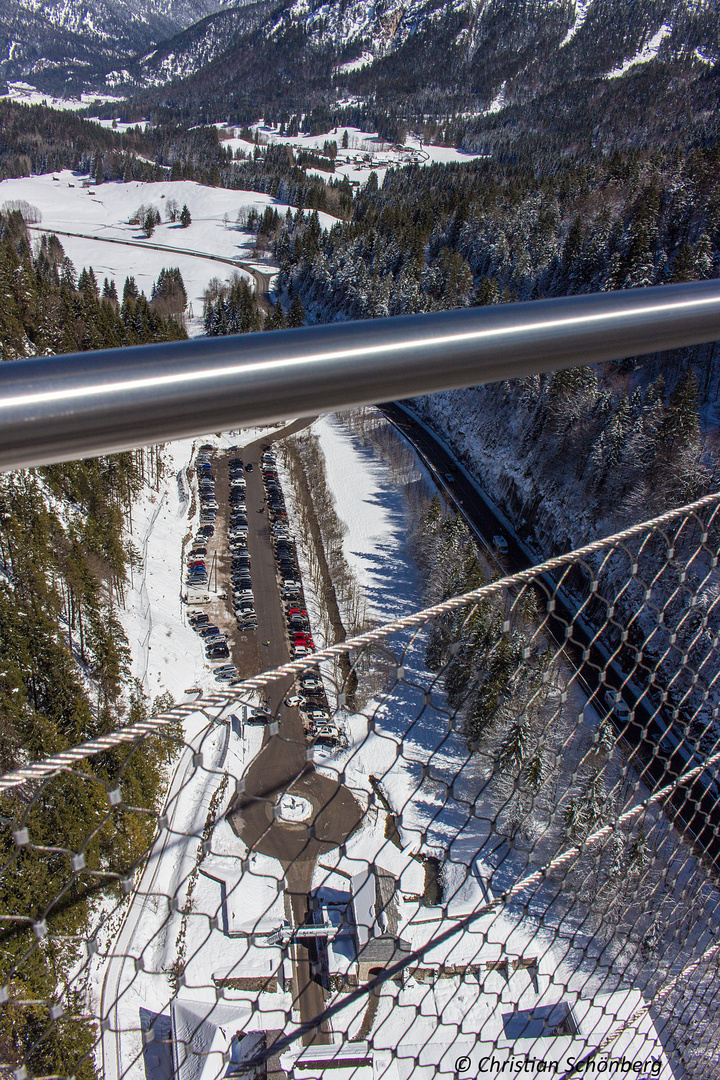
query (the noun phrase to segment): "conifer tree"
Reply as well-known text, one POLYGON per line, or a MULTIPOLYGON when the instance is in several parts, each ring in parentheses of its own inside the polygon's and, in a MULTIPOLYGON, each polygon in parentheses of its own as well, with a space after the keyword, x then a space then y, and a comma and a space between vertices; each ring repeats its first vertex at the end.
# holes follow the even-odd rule
POLYGON ((287 316, 287 326, 290 328, 295 328, 303 326, 306 320, 306 314, 299 293, 296 293, 294 297, 287 316))

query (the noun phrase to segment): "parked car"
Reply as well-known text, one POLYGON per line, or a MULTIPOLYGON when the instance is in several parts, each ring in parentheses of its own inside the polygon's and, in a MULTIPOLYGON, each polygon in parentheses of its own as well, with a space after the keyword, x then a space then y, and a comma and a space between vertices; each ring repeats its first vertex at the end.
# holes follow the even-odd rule
POLYGON ((264 725, 272 720, 272 716, 267 709, 257 708, 252 710, 248 713, 246 721, 249 724, 264 725))
POLYGON ((316 725, 319 725, 323 723, 329 723, 331 718, 329 713, 327 710, 307 707, 304 711, 309 719, 316 725))
POLYGON ((624 725, 630 724, 631 719, 631 713, 629 708, 625 702, 620 696, 616 699, 615 691, 608 689, 603 694, 603 700, 606 706, 610 711, 614 711, 618 720, 624 725))
POLYGON ((206 655, 208 659, 226 659, 230 654, 227 645, 223 644, 219 644, 211 647, 210 649, 206 650, 206 655))

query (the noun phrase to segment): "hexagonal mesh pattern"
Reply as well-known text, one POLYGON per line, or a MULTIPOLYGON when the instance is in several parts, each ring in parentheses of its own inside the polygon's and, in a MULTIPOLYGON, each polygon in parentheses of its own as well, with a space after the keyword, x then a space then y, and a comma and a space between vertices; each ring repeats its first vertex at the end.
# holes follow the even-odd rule
POLYGON ((2 814, 0 1069, 5 1075, 178 1078, 301 1076, 405 1078, 551 1071, 554 1075, 718 1076, 719 739, 717 665, 719 496, 715 496, 429 609, 0 779, 2 814), (134 790, 143 754, 162 745, 169 789, 151 810, 134 790), (55 809, 71 800, 81 807, 72 837, 57 829, 55 809))

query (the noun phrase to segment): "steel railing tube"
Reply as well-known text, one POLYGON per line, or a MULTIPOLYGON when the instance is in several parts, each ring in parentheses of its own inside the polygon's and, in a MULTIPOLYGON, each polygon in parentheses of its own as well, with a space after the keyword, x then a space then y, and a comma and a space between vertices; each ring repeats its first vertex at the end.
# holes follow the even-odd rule
POLYGON ((720 339, 720 280, 427 314, 316 326, 294 330, 210 338, 8 362, 0 366, 0 470, 42 464, 122 450, 179 437, 311 415, 340 408, 379 402, 707 342, 720 339))

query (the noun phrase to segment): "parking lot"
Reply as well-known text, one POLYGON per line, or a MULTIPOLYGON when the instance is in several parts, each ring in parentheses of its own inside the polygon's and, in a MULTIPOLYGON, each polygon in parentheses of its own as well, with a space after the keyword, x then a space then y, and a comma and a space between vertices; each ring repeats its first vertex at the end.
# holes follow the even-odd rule
MULTIPOLYGON (((200 504, 200 525, 186 554, 185 585, 188 591, 188 617, 200 636, 219 685, 235 682, 286 663, 288 659, 312 655, 315 646, 307 613, 295 539, 290 532, 274 449, 263 441, 217 453, 210 445, 201 447, 194 463, 200 504)), ((288 678, 267 689, 266 712, 260 711, 253 721, 266 723, 276 715, 282 724, 285 738, 305 744, 305 740, 331 747, 337 744, 341 734, 331 722, 325 689, 319 674, 311 673, 295 683, 288 678)))

